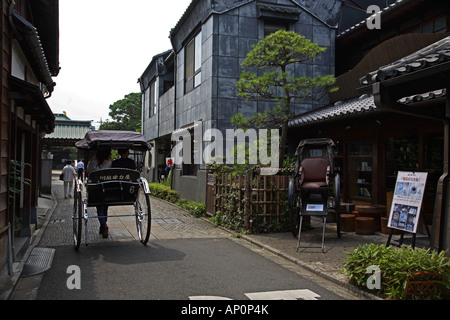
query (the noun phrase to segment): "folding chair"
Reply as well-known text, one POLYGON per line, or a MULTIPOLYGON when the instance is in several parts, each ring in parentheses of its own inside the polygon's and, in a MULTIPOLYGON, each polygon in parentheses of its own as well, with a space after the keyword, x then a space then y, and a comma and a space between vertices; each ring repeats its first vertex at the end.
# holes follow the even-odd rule
POLYGON ((299 234, 298 232, 297 252, 299 248, 321 248, 324 252, 324 240, 326 224, 326 220, 328 212, 329 184, 329 180, 330 166, 329 161, 323 158, 308 158, 301 161, 300 174, 301 206, 300 213, 299 234), (315 216, 322 217, 323 221, 322 240, 321 246, 300 246, 302 222, 304 216, 315 216))

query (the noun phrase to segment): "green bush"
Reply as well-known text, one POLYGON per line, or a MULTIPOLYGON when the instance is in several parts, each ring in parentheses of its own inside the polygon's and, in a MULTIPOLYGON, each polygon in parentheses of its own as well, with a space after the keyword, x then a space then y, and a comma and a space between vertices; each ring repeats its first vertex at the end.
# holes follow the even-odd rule
POLYGON ((194 207, 193 205, 191 208, 191 212, 195 215, 193 216, 206 216, 206 203, 204 202, 200 202, 202 203, 196 203, 194 207))
MULTIPOLYGON (((374 265, 379 266, 381 275, 381 288, 378 294, 389 299, 403 299, 406 287, 407 279, 416 273, 426 271, 439 274, 443 280, 442 284, 446 289, 450 288, 450 259, 445 256, 445 251, 438 253, 429 249, 425 249, 415 250, 411 248, 400 248, 388 247, 384 245, 364 244, 356 248, 353 252, 348 254, 344 266, 343 273, 349 278, 350 282, 359 287, 366 288, 368 278, 371 274, 366 273, 368 267, 374 265)), ((430 298, 441 298, 439 297, 427 297, 430 298)))
POLYGON ((175 203, 177 205, 190 212, 193 216, 198 217, 200 217, 205 216, 206 212, 206 206, 205 202, 198 203, 198 202, 193 201, 189 201, 185 199, 181 199, 175 203))
POLYGON ((149 183, 150 194, 156 197, 167 201, 173 203, 177 202, 180 198, 180 196, 178 192, 173 190, 168 186, 163 185, 158 183, 149 183))
POLYGON ((210 222, 214 224, 213 225, 217 227, 220 226, 224 226, 224 217, 221 212, 220 210, 216 212, 215 216, 209 218, 210 222))

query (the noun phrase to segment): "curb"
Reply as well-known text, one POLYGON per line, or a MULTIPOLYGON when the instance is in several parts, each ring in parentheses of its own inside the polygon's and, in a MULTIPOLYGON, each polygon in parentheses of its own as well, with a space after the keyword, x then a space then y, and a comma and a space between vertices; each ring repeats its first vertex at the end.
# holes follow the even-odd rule
POLYGON ((40 241, 44 232, 50 221, 59 203, 58 202, 56 197, 52 191, 52 197, 53 205, 51 209, 49 209, 46 215, 46 218, 42 227, 38 229, 39 232, 36 234, 35 240, 32 242, 35 243, 36 246, 40 241), (42 229, 42 232, 40 232, 41 231, 42 229))

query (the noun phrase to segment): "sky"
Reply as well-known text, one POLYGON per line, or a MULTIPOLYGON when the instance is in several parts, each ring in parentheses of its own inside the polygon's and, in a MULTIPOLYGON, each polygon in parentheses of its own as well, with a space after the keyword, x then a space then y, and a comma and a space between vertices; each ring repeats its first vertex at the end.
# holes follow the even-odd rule
POLYGON ((64 111, 71 120, 93 120, 93 125, 98 126, 100 121, 111 120, 109 106, 131 92, 141 92, 137 81, 149 64, 153 56, 171 49, 169 34, 189 5, 192 0, 165 0, 161 1, 151 0, 61 0, 59 4, 59 28, 60 36, 59 57, 61 69, 58 76, 53 78, 56 83, 55 90, 47 101, 54 113, 60 113, 64 111))

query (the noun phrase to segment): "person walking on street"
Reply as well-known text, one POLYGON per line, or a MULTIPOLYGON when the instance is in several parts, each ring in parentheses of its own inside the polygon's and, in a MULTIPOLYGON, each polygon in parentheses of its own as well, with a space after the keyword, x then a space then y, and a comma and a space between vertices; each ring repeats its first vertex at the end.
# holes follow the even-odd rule
POLYGON ((78 179, 83 179, 84 168, 84 164, 82 160, 80 159, 77 164, 77 173, 78 179))
POLYGON ((76 173, 71 160, 66 161, 66 165, 63 169, 64 179, 64 197, 65 199, 70 198, 72 197, 73 189, 73 182, 75 178, 76 180, 76 173))

